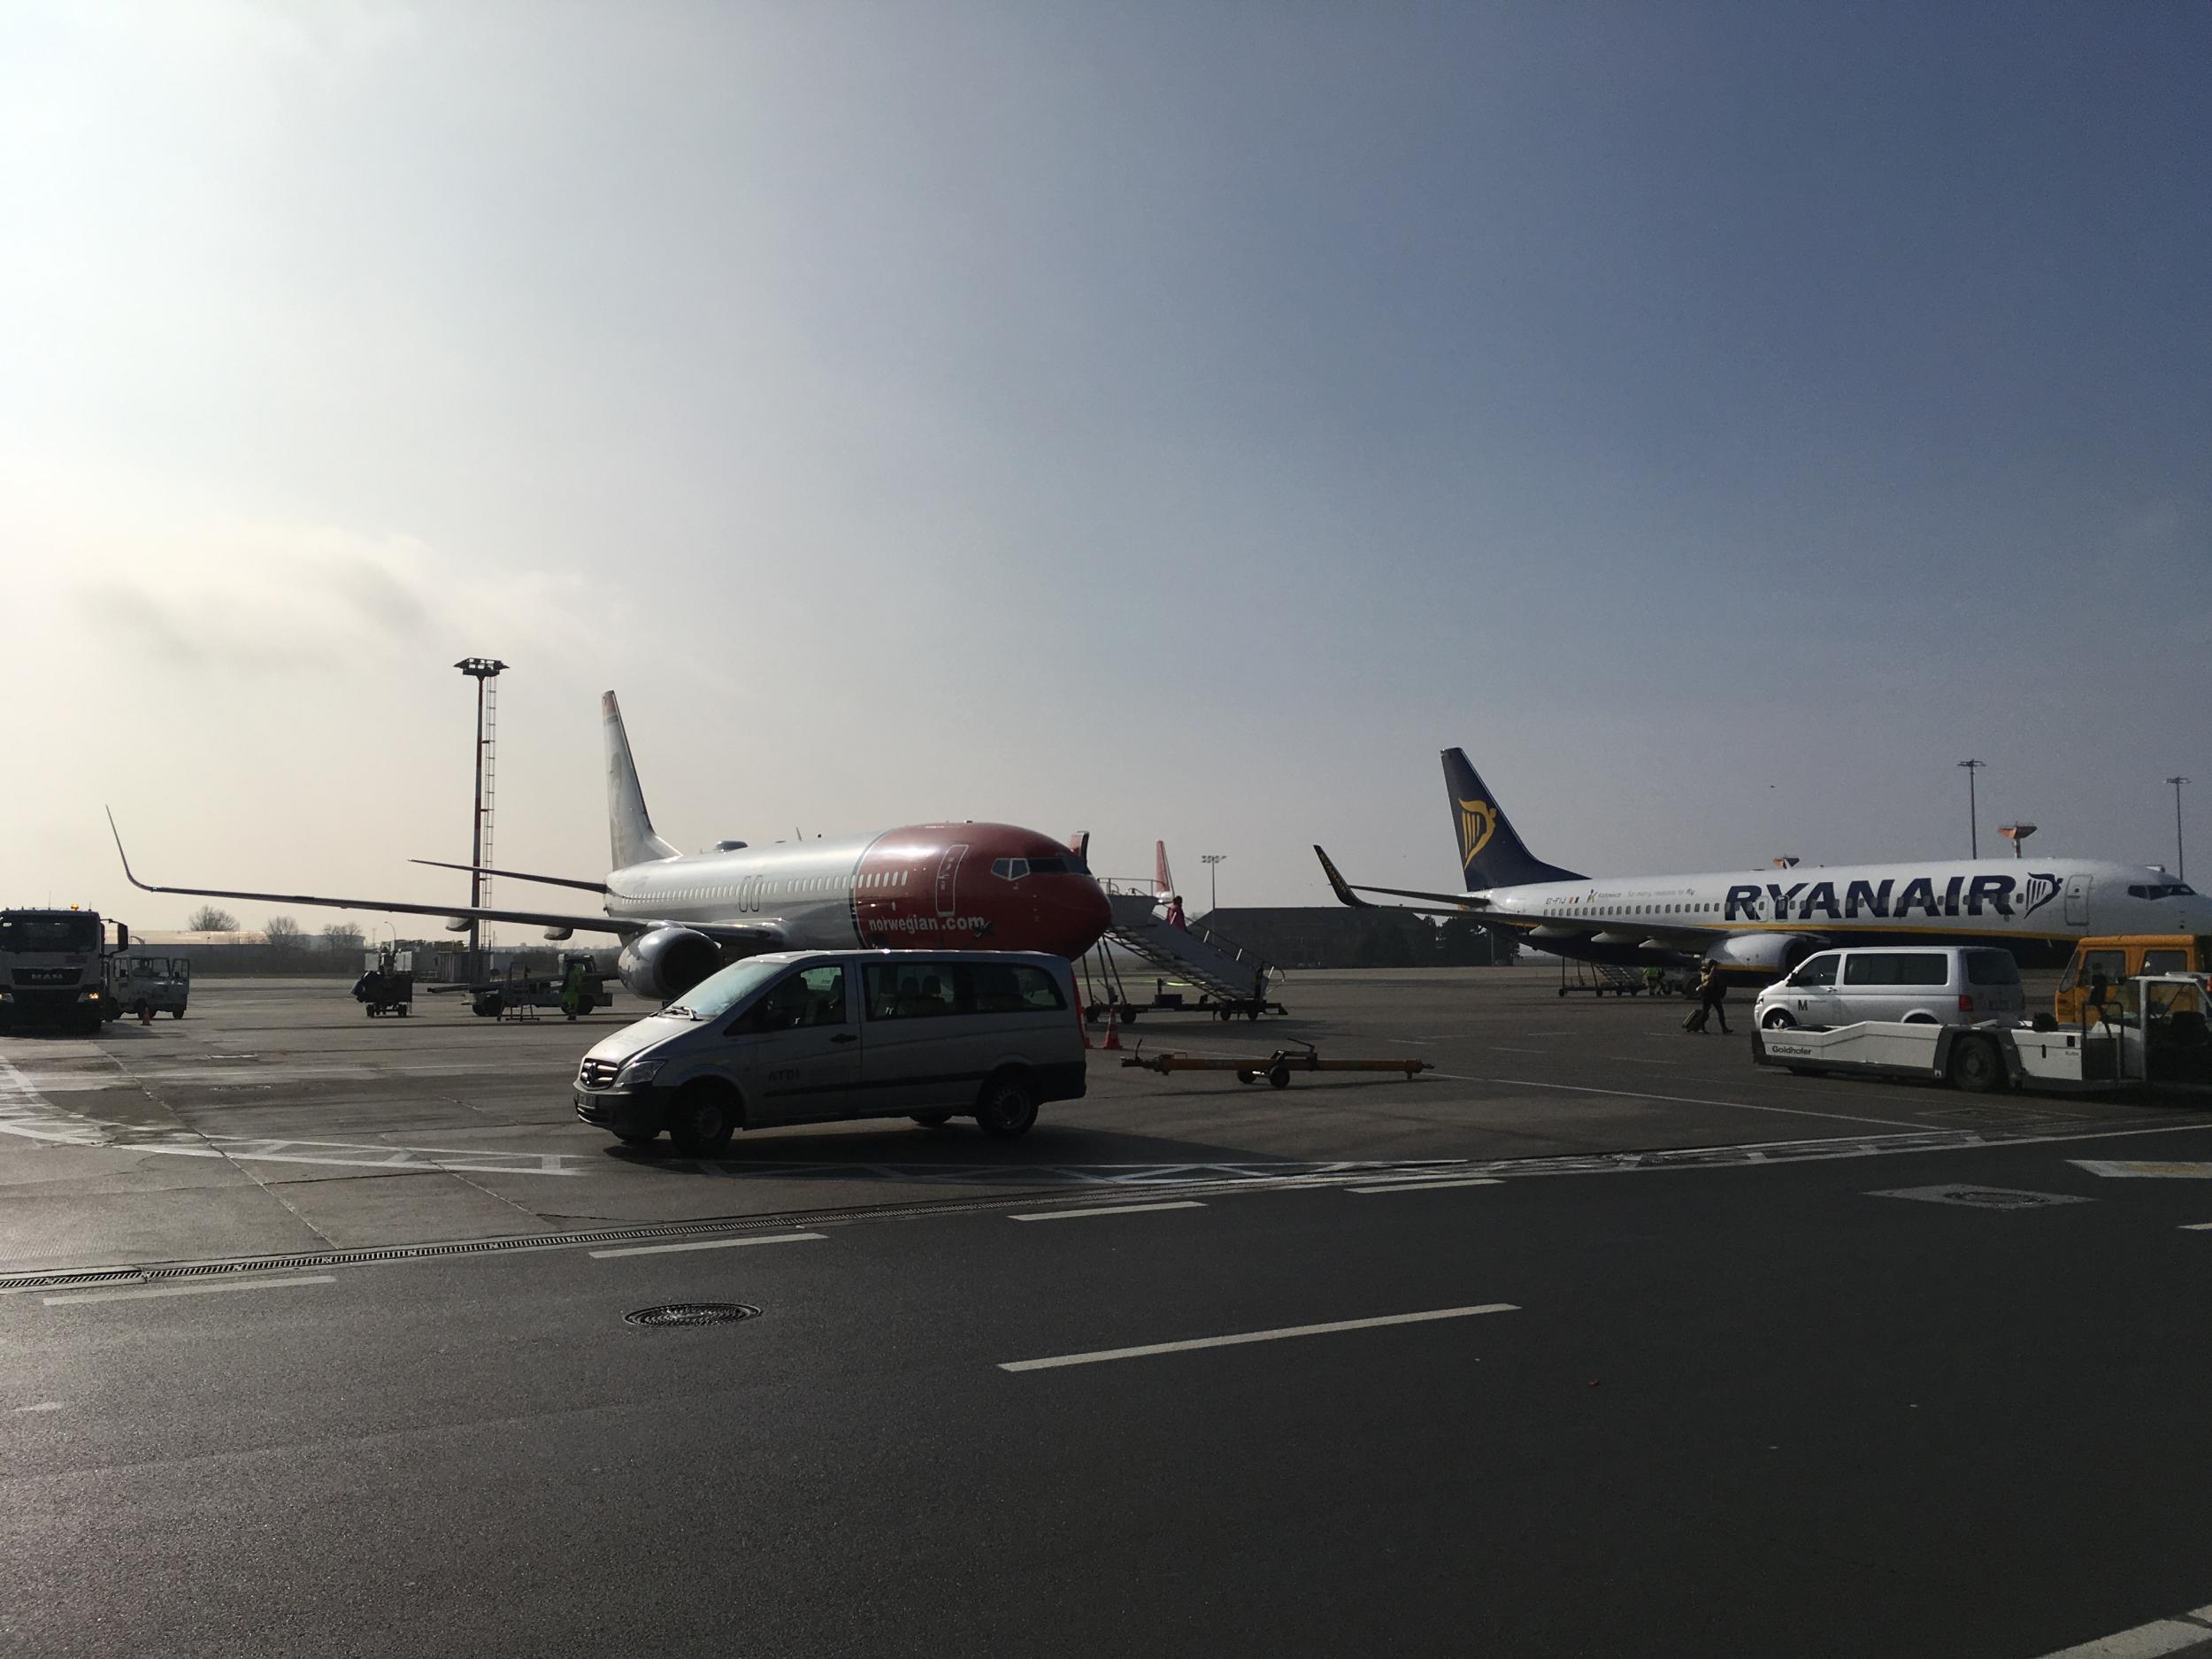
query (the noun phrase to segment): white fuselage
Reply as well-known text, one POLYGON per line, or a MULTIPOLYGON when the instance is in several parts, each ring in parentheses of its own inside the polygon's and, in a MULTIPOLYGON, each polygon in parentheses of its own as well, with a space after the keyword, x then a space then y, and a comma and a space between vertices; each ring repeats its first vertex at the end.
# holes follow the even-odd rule
POLYGON ((2062 961, 2083 934, 2212 933, 2212 903, 2159 870, 2099 860, 1988 860, 1824 867, 1672 876, 1631 876, 1502 887, 1474 895, 1492 915, 1535 920, 1530 943, 1571 941, 1628 949, 1696 950, 1701 941, 1736 934, 1806 933, 1844 945, 1955 940, 2007 944, 2026 961, 2062 961))
POLYGON ((774 918, 783 922, 795 949, 847 949, 859 944, 855 918, 856 882, 863 856, 879 837, 809 841, 695 855, 617 870, 607 878, 606 912, 610 917, 710 925, 774 918))

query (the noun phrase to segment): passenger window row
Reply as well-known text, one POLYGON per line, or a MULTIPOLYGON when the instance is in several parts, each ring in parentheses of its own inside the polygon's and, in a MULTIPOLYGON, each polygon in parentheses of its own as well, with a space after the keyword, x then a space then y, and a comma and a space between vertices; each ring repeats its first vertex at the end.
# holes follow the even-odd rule
POLYGON ((869 964, 864 972, 867 1017, 873 1021, 952 1015, 1065 1011, 1067 1005, 1051 975, 1038 967, 1021 964, 925 963, 869 964))

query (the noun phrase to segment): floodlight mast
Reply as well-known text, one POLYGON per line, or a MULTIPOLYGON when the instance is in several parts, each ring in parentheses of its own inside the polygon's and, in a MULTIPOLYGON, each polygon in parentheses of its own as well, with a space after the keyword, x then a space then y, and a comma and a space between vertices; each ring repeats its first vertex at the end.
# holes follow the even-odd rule
POLYGON ((1975 785, 1977 772, 1988 764, 1978 759, 1967 759, 1957 763, 1958 767, 1968 770, 1970 788, 1970 857, 1978 859, 1978 826, 1975 785))
MULTIPOLYGON (((483 889, 482 871, 489 806, 487 801, 487 760, 486 712, 488 686, 509 665, 495 658, 469 657, 453 665, 476 681, 476 722, 473 801, 472 818, 470 909, 481 908, 483 889)), ((470 974, 473 978, 479 973, 480 922, 472 915, 467 928, 467 949, 470 957, 470 974)))

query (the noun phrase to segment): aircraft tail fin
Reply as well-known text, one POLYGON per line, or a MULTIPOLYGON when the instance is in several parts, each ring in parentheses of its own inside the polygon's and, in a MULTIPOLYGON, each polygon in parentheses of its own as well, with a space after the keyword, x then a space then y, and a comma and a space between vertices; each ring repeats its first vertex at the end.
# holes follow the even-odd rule
POLYGON ((603 703, 611 861, 614 869, 678 856, 678 849, 656 834, 648 812, 615 693, 611 690, 603 695, 603 703))
POLYGON ((1164 841, 1156 841, 1156 888, 1157 895, 1164 898, 1174 892, 1168 858, 1164 841))
POLYGON ((1442 751, 1442 762, 1465 884, 1470 891, 1537 882, 1581 879, 1580 874, 1538 859, 1531 854, 1461 749, 1454 748, 1442 751))

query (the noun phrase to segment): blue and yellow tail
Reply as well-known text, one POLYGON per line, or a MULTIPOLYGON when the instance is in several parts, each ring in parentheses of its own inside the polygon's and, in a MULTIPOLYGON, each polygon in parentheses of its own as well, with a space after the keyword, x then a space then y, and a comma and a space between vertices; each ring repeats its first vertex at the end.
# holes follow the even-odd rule
POLYGON ((1537 882, 1580 880, 1581 874, 1537 859, 1530 853, 1460 748, 1442 750, 1442 761, 1465 886, 1471 891, 1537 882))

